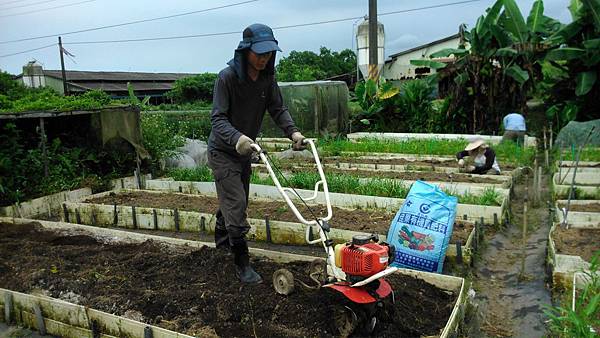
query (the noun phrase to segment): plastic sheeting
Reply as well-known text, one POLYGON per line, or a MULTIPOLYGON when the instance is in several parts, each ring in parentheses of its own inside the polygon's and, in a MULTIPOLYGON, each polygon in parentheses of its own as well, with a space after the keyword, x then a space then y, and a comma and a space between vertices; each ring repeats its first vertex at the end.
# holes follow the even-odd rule
POLYGON ((600 119, 583 122, 571 121, 563 128, 560 131, 555 142, 556 145, 562 148, 569 148, 573 146, 578 147, 584 143, 593 125, 595 128, 588 141, 587 146, 600 146, 600 119))
MULTIPOLYGON (((325 136, 333 136, 346 133, 348 122, 348 88, 345 82, 341 81, 316 81, 312 82, 299 82, 279 83, 284 101, 284 103, 288 108, 293 119, 303 135, 312 137, 325 136)), ((267 112, 266 114, 261 132, 263 137, 284 137, 283 133, 274 123, 267 112)))

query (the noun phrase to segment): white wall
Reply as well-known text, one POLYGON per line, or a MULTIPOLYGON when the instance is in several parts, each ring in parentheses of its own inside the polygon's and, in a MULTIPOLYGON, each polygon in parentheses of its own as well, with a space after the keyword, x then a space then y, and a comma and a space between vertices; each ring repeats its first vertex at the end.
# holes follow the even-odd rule
MULTIPOLYGON (((401 55, 393 59, 392 61, 385 64, 383 72, 384 77, 389 80, 398 80, 406 78, 415 78, 415 69, 419 67, 410 64, 410 60, 424 59, 428 59, 431 54, 446 48, 458 48, 459 42, 459 38, 458 37, 430 46, 401 55)), ((431 74, 435 73, 435 70, 431 69, 431 74)))

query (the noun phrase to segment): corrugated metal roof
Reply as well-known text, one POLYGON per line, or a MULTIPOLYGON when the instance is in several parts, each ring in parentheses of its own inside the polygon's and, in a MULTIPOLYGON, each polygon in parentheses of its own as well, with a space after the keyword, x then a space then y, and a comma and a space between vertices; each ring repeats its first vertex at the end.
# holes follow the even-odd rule
MULTIPOLYGON (((75 83, 71 83, 69 79, 69 84, 80 88, 75 88, 71 87, 70 90, 75 91, 82 91, 89 90, 98 89, 109 92, 122 91, 126 92, 128 90, 127 83, 123 82, 119 83, 101 82, 79 81, 75 83)), ((162 91, 167 91, 173 89, 173 82, 131 82, 134 91, 151 91, 155 90, 162 91)))
POLYGON ((392 61, 399 56, 410 53, 411 52, 429 47, 449 40, 460 37, 458 33, 447 37, 422 45, 413 48, 397 53, 393 54, 389 56, 387 61, 385 62, 387 63, 392 61))
MULTIPOLYGON (((132 72, 116 72, 94 71, 66 71, 66 76, 68 81, 149 81, 175 81, 181 78, 197 75, 190 73, 154 73, 132 72)), ((44 75, 62 79, 62 74, 60 70, 44 70, 44 75)))

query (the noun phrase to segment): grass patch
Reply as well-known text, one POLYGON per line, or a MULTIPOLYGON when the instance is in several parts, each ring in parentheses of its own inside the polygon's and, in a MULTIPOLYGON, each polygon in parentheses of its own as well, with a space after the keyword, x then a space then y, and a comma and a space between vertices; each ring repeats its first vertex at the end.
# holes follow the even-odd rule
MULTIPOLYGON (((464 149, 468 143, 465 139, 452 140, 430 139, 419 139, 400 141, 372 139, 362 139, 358 142, 351 142, 347 140, 332 139, 319 141, 318 146, 322 156, 339 156, 346 152, 353 152, 361 154, 380 153, 394 153, 424 155, 442 155, 453 156, 464 149)), ((500 167, 505 163, 522 166, 532 164, 535 156, 535 148, 531 147, 519 147, 513 142, 504 142, 492 146, 497 156, 500 167)))
MULTIPOLYGON (((595 162, 600 161, 600 147, 586 147, 582 149, 580 156, 580 161, 593 161, 595 162)), ((578 149, 578 148, 573 147, 569 150, 563 150, 563 161, 575 161, 578 149)))
POLYGON ((210 182, 214 181, 211 169, 206 166, 200 166, 193 168, 182 168, 172 169, 168 171, 166 175, 172 178, 176 181, 189 181, 206 182, 210 182))
MULTIPOLYGON (((328 186, 330 192, 361 195, 372 196, 398 198, 406 198, 410 188, 406 183, 397 180, 373 178, 365 182, 360 176, 332 173, 326 175, 328 186)), ((445 191, 448 195, 456 196, 460 204, 471 204, 489 206, 499 206, 501 202, 501 196, 494 188, 487 187, 482 195, 464 194, 458 194, 452 191, 445 191)), ((214 180, 210 169, 205 166, 189 169, 172 169, 166 175, 178 181, 187 181, 210 182, 214 180)), ((292 187, 298 189, 304 189, 313 190, 316 182, 320 180, 318 173, 306 172, 298 172, 287 176, 285 180, 278 174, 278 178, 283 186, 292 187)), ((251 183, 265 185, 275 185, 270 177, 262 178, 254 171, 251 177, 251 183)))

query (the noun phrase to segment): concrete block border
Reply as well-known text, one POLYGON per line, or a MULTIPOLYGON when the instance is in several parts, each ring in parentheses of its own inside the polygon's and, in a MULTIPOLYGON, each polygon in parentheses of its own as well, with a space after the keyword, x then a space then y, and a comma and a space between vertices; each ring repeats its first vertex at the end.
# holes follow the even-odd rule
MULTIPOLYGON (((571 287, 574 273, 589 269, 590 263, 579 256, 559 254, 556 249, 555 243, 553 237, 554 232, 557 227, 560 227, 560 223, 555 223, 551 228, 548 237, 547 264, 552 276, 552 284, 554 288, 569 290, 571 287)), ((587 228, 584 226, 572 225, 573 228, 587 228)))

